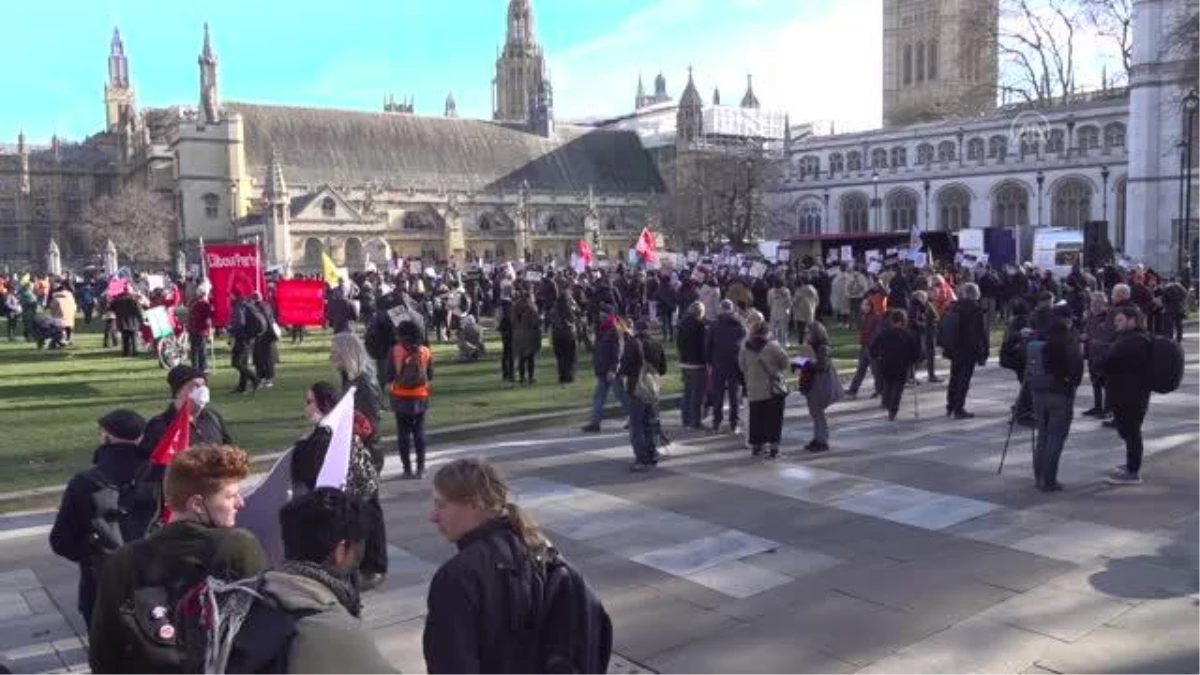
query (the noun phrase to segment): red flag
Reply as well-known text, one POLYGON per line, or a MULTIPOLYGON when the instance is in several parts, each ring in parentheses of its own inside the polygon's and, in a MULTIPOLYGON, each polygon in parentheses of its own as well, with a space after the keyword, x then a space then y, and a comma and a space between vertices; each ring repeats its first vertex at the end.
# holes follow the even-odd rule
POLYGON ((634 249, 642 259, 647 262, 653 262, 657 256, 655 250, 655 242, 653 234, 648 228, 644 228, 639 237, 634 249))
POLYGON ((179 410, 174 418, 153 450, 150 459, 151 463, 160 466, 167 466, 178 452, 187 449, 190 445, 190 412, 191 404, 190 400, 185 400, 183 407, 179 410))
POLYGON ((581 238, 578 242, 578 253, 580 258, 584 263, 585 266, 590 265, 593 259, 593 252, 589 244, 585 238, 581 238))

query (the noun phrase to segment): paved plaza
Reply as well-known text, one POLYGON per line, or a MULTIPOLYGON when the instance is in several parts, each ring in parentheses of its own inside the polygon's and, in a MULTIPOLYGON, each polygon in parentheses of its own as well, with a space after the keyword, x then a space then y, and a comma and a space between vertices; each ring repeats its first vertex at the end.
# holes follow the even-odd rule
MULTIPOLYGON (((872 399, 841 403, 831 413, 833 452, 815 457, 798 449, 809 439, 807 416, 798 400, 789 403, 783 456, 776 462, 752 460, 738 437, 679 432, 676 413, 666 414, 667 433, 675 437, 672 458, 650 474, 629 474, 630 449, 617 421, 596 436, 561 428, 438 447, 430 465, 456 457, 481 454, 502 463, 524 504, 595 587, 616 625, 614 672, 1191 672, 1200 670, 1198 639, 1198 365, 1195 333, 1188 335, 1188 366, 1182 389, 1153 399, 1147 423, 1145 485, 1119 488, 1104 485, 1101 477, 1124 458, 1115 432, 1077 415, 1059 474, 1068 491, 1047 496, 1032 487, 1029 430, 1016 427, 1003 475, 996 473, 1015 390, 1013 374, 991 365, 977 372, 968 405, 979 417, 959 422, 944 417, 944 388, 918 387, 920 420, 908 390, 900 419, 890 424, 872 399)), ((87 670, 81 622, 73 609, 77 568, 51 555, 45 540, 52 513, 7 516, 0 542, 0 654, 18 673, 87 670)), ((365 617, 387 656, 406 673, 424 672, 421 645, 426 583, 453 550, 426 520, 430 504, 427 483, 388 481, 382 491, 391 545, 391 573, 382 591, 368 595, 365 617)), ((1091 406, 1087 381, 1080 389, 1077 412, 1091 406)))

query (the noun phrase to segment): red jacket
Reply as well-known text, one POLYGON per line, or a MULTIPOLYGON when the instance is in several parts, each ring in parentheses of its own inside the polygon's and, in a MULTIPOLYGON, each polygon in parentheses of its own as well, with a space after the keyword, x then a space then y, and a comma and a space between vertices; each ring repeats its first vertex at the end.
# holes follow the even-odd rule
POLYGON ((210 301, 204 298, 200 298, 193 302, 189 309, 188 320, 188 329, 189 333, 202 337, 208 337, 210 332, 214 312, 213 307, 210 301))

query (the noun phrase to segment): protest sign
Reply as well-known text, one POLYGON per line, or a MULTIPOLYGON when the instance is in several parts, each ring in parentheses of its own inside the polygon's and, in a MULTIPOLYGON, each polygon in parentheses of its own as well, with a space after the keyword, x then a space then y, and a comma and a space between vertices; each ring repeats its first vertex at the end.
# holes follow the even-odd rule
POLYGON ((749 266, 749 275, 755 278, 763 278, 767 268, 764 263, 756 261, 749 266))
POLYGON ((881 269, 881 263, 877 260, 871 260, 867 266, 867 272, 871 274, 877 274, 881 269))
POLYGON ((226 327, 230 320, 233 295, 235 291, 241 296, 248 296, 256 290, 261 291, 265 286, 261 261, 256 244, 239 244, 237 245, 204 245, 203 254, 212 288, 211 296, 213 307, 213 324, 217 327, 226 327))
POLYGON ((849 262, 853 260, 853 255, 852 246, 848 245, 844 245, 840 247, 840 260, 845 262, 849 262))
POLYGON ((323 280, 291 279, 277 282, 275 290, 278 324, 285 326, 309 326, 318 327, 324 324, 325 302, 325 284, 323 280))
POLYGON ((785 263, 790 261, 790 249, 781 246, 776 252, 776 258, 778 262, 785 263))
POLYGON ((422 271, 422 262, 419 260, 410 260, 408 263, 409 272, 412 274, 420 274, 422 271))

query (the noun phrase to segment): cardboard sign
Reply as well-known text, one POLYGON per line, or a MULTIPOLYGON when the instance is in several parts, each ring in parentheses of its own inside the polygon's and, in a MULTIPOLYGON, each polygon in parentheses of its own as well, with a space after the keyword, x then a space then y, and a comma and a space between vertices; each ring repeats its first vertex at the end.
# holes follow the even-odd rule
POLYGON ((887 256, 894 256, 898 254, 898 248, 893 247, 891 248, 886 249, 886 252, 887 256))
POLYGON ((145 311, 144 315, 149 326, 151 335, 156 339, 168 337, 174 334, 174 329, 165 307, 161 306, 154 306, 145 311))
POLYGON ((525 279, 530 282, 536 283, 542 281, 542 274, 539 272, 530 270, 525 272, 525 279))
POLYGON ((687 254, 687 261, 693 264, 699 261, 699 252, 694 250, 690 250, 687 254))
POLYGON ((871 274, 877 274, 881 269, 881 263, 877 260, 871 260, 867 266, 867 272, 871 274))
POLYGON ((853 255, 852 246, 848 245, 844 245, 840 247, 840 260, 842 261, 849 262, 853 260, 853 255))
POLYGON ((839 260, 840 251, 837 249, 831 249, 826 252, 825 259, 828 264, 837 263, 839 260))
POLYGON ((767 268, 765 264, 761 262, 753 262, 749 268, 749 275, 755 278, 762 278, 766 272, 767 268))
POLYGON ((878 260, 882 259, 879 249, 871 249, 866 252, 866 260, 869 262, 874 260, 878 260))
POLYGON ((926 254, 918 252, 911 255, 911 259, 915 266, 919 267, 917 268, 925 267, 926 263, 926 254))
POLYGON ((790 261, 790 252, 791 252, 789 248, 780 247, 776 252, 776 258, 778 262, 785 263, 790 261))
POLYGON ((408 267, 411 274, 420 274, 422 270, 422 264, 420 260, 412 260, 408 262, 408 267))

